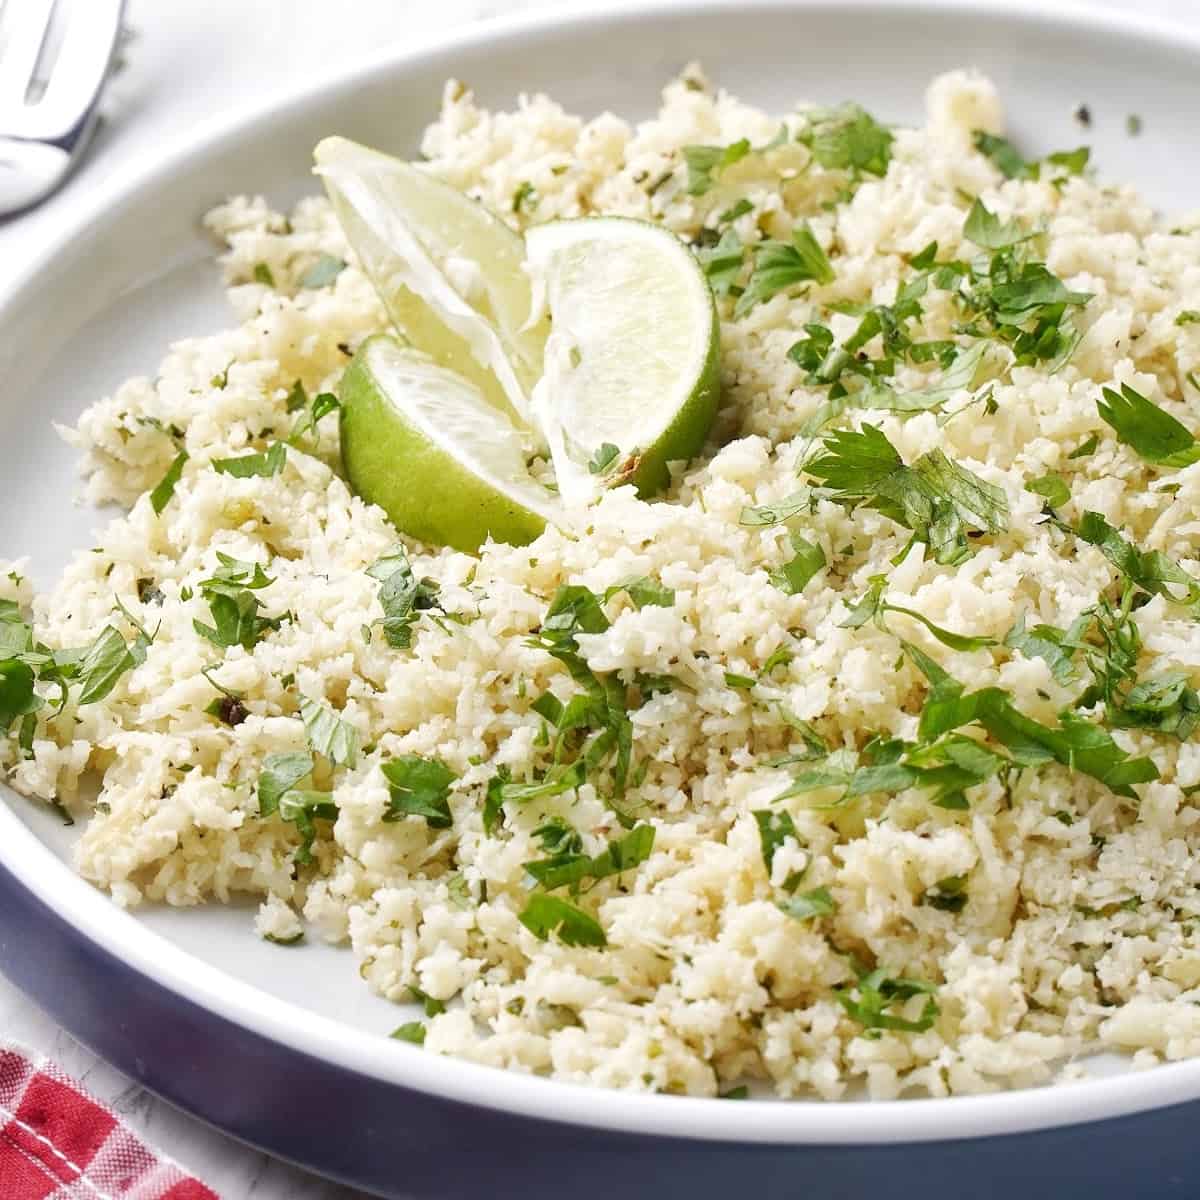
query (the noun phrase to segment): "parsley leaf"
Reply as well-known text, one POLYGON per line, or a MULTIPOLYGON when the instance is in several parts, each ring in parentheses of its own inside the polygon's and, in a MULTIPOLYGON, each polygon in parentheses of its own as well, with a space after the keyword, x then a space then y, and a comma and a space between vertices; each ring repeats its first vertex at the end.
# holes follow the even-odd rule
POLYGON ((311 754, 303 751, 291 751, 271 755, 266 758, 259 776, 257 792, 260 816, 265 817, 278 812, 280 798, 313 772, 314 762, 311 754))
POLYGON ((1108 388, 1103 388, 1103 400, 1097 402, 1098 411, 1103 420, 1113 428, 1121 442, 1131 447, 1141 458, 1155 465, 1171 467, 1184 467, 1200 460, 1200 444, 1184 425, 1128 385, 1122 383, 1120 393, 1108 388))
POLYGON ((239 478, 256 477, 271 477, 280 474, 285 464, 287 447, 285 443, 276 441, 263 453, 257 453, 226 459, 217 459, 212 461, 212 467, 218 472, 239 478))
POLYGON ((688 174, 687 194, 695 196, 703 195, 712 188, 716 177, 727 167, 741 160, 751 151, 750 142, 743 138, 727 146, 687 145, 682 148, 688 174))
POLYGON ((806 464, 805 470, 831 490, 833 499, 873 507, 900 525, 913 531, 913 540, 928 543, 937 562, 955 566, 970 557, 967 529, 998 533, 1008 528, 1008 503, 1002 489, 984 481, 969 470, 950 461, 940 450, 929 451, 907 467, 894 447, 878 427, 866 425, 859 431, 836 431, 826 436, 820 453, 806 464))
POLYGON ((163 477, 150 493, 151 504, 156 515, 160 515, 173 496, 175 488, 182 476, 184 466, 188 460, 189 456, 185 450, 180 450, 174 459, 163 477))
POLYGON ((779 292, 801 282, 813 281, 819 284, 831 283, 836 275, 825 253, 817 242, 806 221, 793 230, 791 243, 768 240, 759 243, 754 250, 754 266, 744 292, 738 299, 734 312, 735 319, 742 317, 759 303, 769 299, 779 292))
POLYGON ((423 816, 430 827, 436 829, 450 828, 453 823, 448 801, 451 785, 458 779, 457 775, 438 759, 427 759, 414 754, 405 754, 385 764, 381 768, 390 788, 388 811, 383 816, 384 822, 395 822, 407 816, 423 816))
POLYGON ((300 714, 311 750, 322 755, 335 765, 353 768, 356 764, 360 741, 359 731, 332 710, 302 695, 299 705, 300 714))
POLYGON ((396 544, 366 571, 368 576, 380 581, 379 600, 384 613, 382 625, 386 639, 391 647, 405 649, 411 646, 414 626, 422 612, 439 609, 438 586, 433 579, 416 580, 403 544, 396 544))
POLYGON ((776 570, 769 571, 769 578, 772 584, 786 594, 793 595, 801 593, 814 576, 820 572, 827 564, 826 556, 820 546, 810 542, 793 529, 790 534, 791 547, 795 553, 793 558, 776 570))
POLYGON ((608 944, 602 927, 593 917, 558 897, 551 896, 543 892, 533 893, 518 919, 538 940, 547 941, 555 932, 563 944, 568 946, 603 947, 608 944))

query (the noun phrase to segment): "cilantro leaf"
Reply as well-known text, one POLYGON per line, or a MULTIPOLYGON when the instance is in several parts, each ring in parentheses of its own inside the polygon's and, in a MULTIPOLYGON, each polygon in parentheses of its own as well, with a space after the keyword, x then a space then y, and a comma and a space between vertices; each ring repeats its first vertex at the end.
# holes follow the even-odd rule
POLYGON ((1171 670, 1138 682, 1128 693, 1119 707, 1109 709, 1109 722, 1120 728, 1141 728, 1172 736, 1182 741, 1189 738, 1200 724, 1200 696, 1191 685, 1188 672, 1181 670, 1171 670))
POLYGON ((1103 388, 1103 400, 1097 402, 1097 408, 1102 419, 1113 428, 1121 442, 1129 446, 1144 460, 1158 466, 1183 467, 1200 460, 1200 444, 1185 426, 1127 384, 1121 384, 1120 393, 1108 388, 1103 388))
POLYGON ((379 600, 384 613, 382 624, 386 640, 391 647, 405 649, 411 646, 414 626, 422 612, 441 608, 438 598, 438 586, 433 579, 417 580, 413 573, 404 545, 396 544, 366 571, 368 576, 380 581, 379 600))
POLYGON ((963 236, 985 249, 998 250, 1008 249, 1035 236, 1023 228, 1019 221, 1003 222, 976 197, 964 223, 963 236))
POLYGON ((546 859, 524 863, 525 871, 542 889, 551 890, 568 885, 575 889, 585 879, 599 880, 633 868, 646 860, 652 851, 656 831, 652 825, 640 824, 619 840, 610 841, 604 851, 594 857, 580 853, 575 843, 570 842, 546 859))
POLYGON ((426 1028, 423 1022, 418 1019, 401 1025, 390 1034, 390 1038, 407 1042, 420 1046, 424 1044, 426 1036, 426 1028))
POLYGON ((772 584, 786 594, 793 595, 801 593, 814 576, 827 565, 826 555, 820 546, 810 542, 793 529, 790 534, 791 547, 795 553, 793 558, 776 570, 769 572, 769 577, 772 584))
POLYGON ((537 892, 532 895, 518 919, 538 940, 547 941, 554 933, 565 946, 602 947, 608 945, 603 929, 593 917, 558 897, 551 896, 543 892, 537 892))
POLYGON ((800 921, 833 914, 837 909, 837 905, 827 888, 821 887, 809 891, 776 901, 778 907, 789 916, 800 921))
POLYGON ((332 393, 322 392, 313 397, 311 404, 299 417, 287 439, 288 443, 295 444, 302 438, 310 434, 317 435, 319 423, 327 416, 341 409, 340 401, 332 393))
POLYGON ((1073 663, 1075 648, 1066 640, 1067 635, 1064 631, 1045 624, 1038 624, 1027 630, 1023 613, 1003 640, 1005 646, 1018 651, 1027 658, 1040 658, 1047 663, 1056 682, 1066 685, 1078 676, 1073 663))
POLYGON ((300 714, 311 750, 322 755, 335 765, 353 768, 356 764, 360 741, 358 730, 332 710, 302 695, 299 705, 300 714))
POLYGON ((238 645, 250 651, 268 630, 278 630, 284 620, 283 616, 269 618, 260 616, 261 603, 254 592, 271 585, 275 580, 268 577, 260 564, 240 561, 218 551, 219 565, 213 577, 199 584, 200 591, 209 604, 213 626, 193 619, 194 630, 218 647, 227 648, 238 645))
POLYGON ((806 222, 793 229, 791 244, 767 239, 755 247, 753 271, 742 294, 738 299, 734 312, 735 319, 742 317, 759 303, 769 299, 779 292, 801 282, 813 281, 819 284, 830 284, 835 278, 834 270, 806 222))
POLYGON ((156 515, 160 515, 173 496, 175 488, 182 476, 184 466, 188 460, 189 456, 185 450, 180 450, 174 459, 163 477, 150 493, 151 505, 156 515))
POLYGON ((452 820, 448 799, 452 785, 459 777, 438 759, 427 759, 414 754, 405 754, 385 764, 380 768, 389 786, 389 808, 382 818, 386 822, 394 822, 409 816, 423 816, 430 827, 436 829, 451 828, 452 820))
POLYGON ((978 129, 973 132, 973 143, 976 149, 991 160, 994 166, 1008 179, 1031 177, 1031 163, 1027 162, 1017 149, 1008 139, 978 129))
POLYGON ((17 659, 11 658, 0 661, 0 736, 6 735, 16 718, 36 711, 42 704, 34 689, 35 676, 32 667, 17 659))
POLYGON ((330 821, 336 820, 339 814, 338 806, 331 801, 331 793, 311 790, 299 790, 294 788, 284 792, 278 799, 278 811, 282 820, 294 824, 301 837, 301 843, 294 855, 296 863, 307 864, 313 862, 312 849, 316 836, 315 818, 330 821))
POLYGON ((1181 310, 1177 315, 1174 322, 1176 326, 1182 327, 1187 325, 1200 323, 1200 310, 1181 310))
POLYGON ((968 898, 966 889, 967 879, 965 875, 944 877, 923 893, 921 902, 929 905, 937 910, 958 913, 965 908, 968 898))
POLYGON ((333 282, 347 266, 345 261, 335 256, 323 253, 319 257, 300 279, 299 286, 306 289, 315 289, 327 286, 333 282))
POLYGON ((805 113, 806 125, 797 136, 797 140, 808 146, 815 160, 824 168, 848 170, 856 175, 861 172, 881 178, 887 172, 894 135, 857 104, 846 103, 835 108, 815 109, 805 113))
POLYGON ((809 508, 814 502, 810 492, 806 490, 787 497, 774 504, 755 507, 746 506, 742 509, 739 518, 739 524, 750 527, 768 526, 781 523, 788 520, 809 508))
POLYGON ((1194 605, 1200 601, 1200 582, 1160 551, 1142 551, 1128 541, 1098 513, 1087 510, 1073 531, 1080 539, 1096 547, 1126 578, 1152 595, 1161 595, 1169 601, 1179 604, 1194 605), (1172 588, 1183 588, 1181 595, 1172 588))
POLYGON ((605 591, 604 598, 606 602, 623 590, 638 610, 647 607, 672 607, 675 603, 675 594, 674 589, 666 587, 647 576, 640 576, 612 586, 605 591))
POLYGON ((865 1028, 868 1037, 879 1036, 880 1031, 923 1032, 932 1027, 940 1010, 934 998, 936 986, 921 980, 889 976, 883 967, 860 976, 855 985, 837 989, 834 994, 849 1016, 865 1028), (917 995, 925 995, 927 999, 920 1015, 915 1021, 896 1016, 891 1010, 917 995))
POLYGON ((611 443, 605 442, 595 450, 587 465, 591 474, 603 476, 611 472, 614 468, 620 455, 620 448, 611 443))
POLYGON ((726 146, 687 145, 682 148, 688 174, 687 194, 695 196, 703 195, 712 188, 716 177, 726 168, 741 160, 750 152, 750 141, 744 138, 726 146))
MULTIPOLYGON (((775 855, 789 837, 800 844, 802 844, 790 814, 782 810, 764 809, 751 812, 759 829, 762 857, 769 878, 772 872, 775 855)), ((786 892, 793 892, 800 882, 803 872, 791 872, 784 881, 782 889, 786 892)))
POLYGON ((1026 482, 1026 490, 1042 497, 1050 508, 1057 509, 1070 501, 1071 495, 1069 486, 1061 476, 1053 473, 1049 473, 1026 482))
POLYGON ((136 664, 122 635, 113 626, 107 626, 86 650, 78 667, 78 675, 81 685, 78 703, 82 705, 96 702, 109 695, 122 675, 136 664))
POLYGON ((714 295, 719 298, 729 294, 736 283, 744 262, 744 247, 736 232, 731 228, 727 228, 715 245, 698 248, 695 252, 714 295))
POLYGON ((265 817, 277 812, 281 797, 313 772, 314 760, 309 753, 302 751, 293 751, 270 755, 265 760, 259 777, 257 791, 260 816, 265 817))
POLYGON ((285 464, 287 447, 285 443, 276 441, 264 453, 254 453, 233 458, 212 460, 212 467, 218 472, 239 478, 256 477, 271 477, 280 474, 285 464))
POLYGON ((965 468, 950 461, 940 450, 929 451, 907 467, 892 444, 876 426, 864 425, 860 431, 836 431, 826 436, 820 453, 806 464, 805 470, 832 491, 835 500, 866 504, 913 532, 913 540, 928 543, 937 562, 956 566, 970 555, 966 529, 998 533, 1008 528, 1008 505, 1004 490, 984 481, 965 468))

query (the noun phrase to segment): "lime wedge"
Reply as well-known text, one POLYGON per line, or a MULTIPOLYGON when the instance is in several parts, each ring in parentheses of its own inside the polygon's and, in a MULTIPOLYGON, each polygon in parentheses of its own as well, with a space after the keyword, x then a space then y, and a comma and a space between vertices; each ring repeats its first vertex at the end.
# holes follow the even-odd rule
POLYGON ((374 335, 361 345, 340 383, 342 458, 351 487, 364 499, 381 507, 399 530, 422 541, 473 552, 487 539, 522 545, 537 537, 558 512, 554 496, 528 474, 523 436, 504 413, 488 403, 472 383, 388 335, 374 335))
POLYGON ((632 481, 644 496, 660 490, 669 482, 668 461, 692 458, 703 446, 715 415, 719 393, 719 321, 711 290, 694 256, 673 233, 650 223, 618 217, 596 217, 545 223, 526 233, 527 267, 534 281, 535 311, 547 307, 551 320, 544 374, 532 395, 533 421, 547 439, 563 501, 570 507, 586 503, 605 486, 632 481))
POLYGON ((344 231, 401 336, 440 363, 470 381, 490 403, 528 421, 528 396, 540 375, 547 328, 544 321, 527 327, 531 309, 531 284, 523 269, 524 247, 521 237, 471 198, 415 166, 340 137, 321 140, 314 152, 316 166, 344 231))

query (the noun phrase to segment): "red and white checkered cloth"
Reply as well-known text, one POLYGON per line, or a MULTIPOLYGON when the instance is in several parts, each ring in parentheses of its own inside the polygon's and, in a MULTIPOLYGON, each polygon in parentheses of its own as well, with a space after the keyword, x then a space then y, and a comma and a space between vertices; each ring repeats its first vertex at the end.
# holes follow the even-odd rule
POLYGON ((217 1194, 145 1144, 108 1109, 87 1095, 80 1086, 45 1059, 36 1059, 15 1046, 0 1044, 0 1199, 9 1200, 219 1200, 217 1194))

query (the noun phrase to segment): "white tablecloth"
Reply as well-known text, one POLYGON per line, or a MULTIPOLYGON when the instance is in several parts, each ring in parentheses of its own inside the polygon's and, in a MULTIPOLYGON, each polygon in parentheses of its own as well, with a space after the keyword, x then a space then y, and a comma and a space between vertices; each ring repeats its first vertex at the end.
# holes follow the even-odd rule
MULTIPOLYGON (((391 43, 408 45, 446 28, 537 5, 538 0, 247 0, 130 0, 131 37, 124 53, 126 64, 112 86, 107 106, 110 116, 85 164, 63 192, 35 212, 0 226, 0 260, 10 276, 51 238, 98 184, 126 170, 130 164, 218 111, 302 85, 305 79, 391 43)), ((236 1143, 164 1104, 91 1055, 0 977, 0 1032, 49 1055, 115 1108, 143 1136, 192 1169, 227 1200, 352 1200, 358 1193, 323 1182, 236 1143)), ((1200 25, 1200 0, 1139 0, 1140 12, 1200 25)), ((1126 0, 1088 0, 1097 6, 1126 7, 1126 0)))

